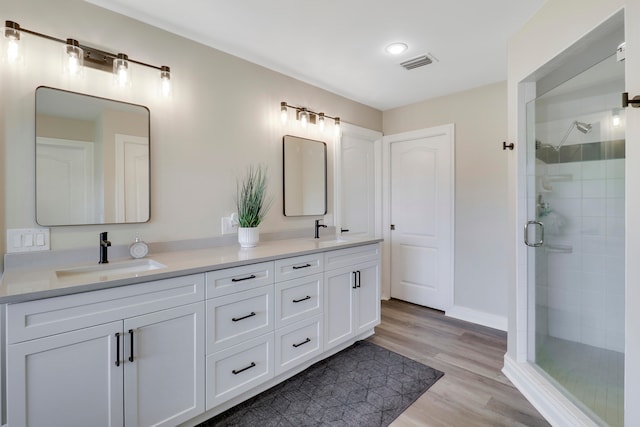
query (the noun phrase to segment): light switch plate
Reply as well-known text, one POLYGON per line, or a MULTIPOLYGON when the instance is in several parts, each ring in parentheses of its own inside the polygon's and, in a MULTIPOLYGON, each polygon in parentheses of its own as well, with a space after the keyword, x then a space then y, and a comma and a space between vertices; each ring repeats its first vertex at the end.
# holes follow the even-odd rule
POLYGON ((7 253, 31 252, 38 251, 46 251, 50 250, 50 232, 49 228, 34 228, 32 229, 7 229, 7 253))

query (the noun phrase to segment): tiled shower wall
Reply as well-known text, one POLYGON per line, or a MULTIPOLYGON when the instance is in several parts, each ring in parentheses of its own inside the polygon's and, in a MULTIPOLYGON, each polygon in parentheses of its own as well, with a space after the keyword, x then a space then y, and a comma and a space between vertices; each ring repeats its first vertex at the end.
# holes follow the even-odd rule
POLYGON ((542 203, 548 203, 548 210, 538 216, 545 225, 545 249, 538 251, 537 261, 538 275, 536 295, 539 314, 547 314, 538 317, 537 333, 620 352, 624 352, 624 194, 625 180, 624 140, 602 143, 592 143, 562 147, 559 152, 543 147, 536 152, 537 161, 536 172, 542 203))

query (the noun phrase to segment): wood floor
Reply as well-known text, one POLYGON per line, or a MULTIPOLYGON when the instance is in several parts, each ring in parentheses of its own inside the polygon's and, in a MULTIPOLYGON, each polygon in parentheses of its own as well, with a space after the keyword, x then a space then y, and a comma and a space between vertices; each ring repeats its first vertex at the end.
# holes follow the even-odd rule
POLYGON ((444 372, 444 376, 400 416, 391 426, 396 427, 437 426, 455 427, 492 426, 550 426, 501 372, 506 345, 506 333, 444 316, 442 312, 396 300, 382 301, 382 321, 369 341, 444 372))

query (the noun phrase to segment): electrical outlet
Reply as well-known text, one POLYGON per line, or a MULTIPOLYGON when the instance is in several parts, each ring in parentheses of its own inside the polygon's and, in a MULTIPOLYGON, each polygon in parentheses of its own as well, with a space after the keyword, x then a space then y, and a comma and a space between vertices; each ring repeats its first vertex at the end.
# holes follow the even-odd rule
POLYGON ((237 226, 237 221, 238 220, 234 219, 234 215, 229 215, 231 216, 221 218, 221 231, 222 235, 231 234, 233 234, 237 233, 238 225, 237 226))

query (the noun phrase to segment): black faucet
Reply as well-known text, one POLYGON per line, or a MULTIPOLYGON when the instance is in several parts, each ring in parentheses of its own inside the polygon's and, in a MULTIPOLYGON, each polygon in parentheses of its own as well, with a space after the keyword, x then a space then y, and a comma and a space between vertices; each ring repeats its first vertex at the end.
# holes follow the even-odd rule
POLYGON ((100 264, 104 263, 108 263, 108 247, 111 246, 111 242, 107 239, 107 232, 101 232, 100 235, 100 258, 99 262, 100 264))
POLYGON ((318 239, 319 237, 319 228, 327 228, 327 226, 323 224, 320 224, 320 220, 318 219, 316 220, 315 221, 315 234, 314 238, 318 239))

